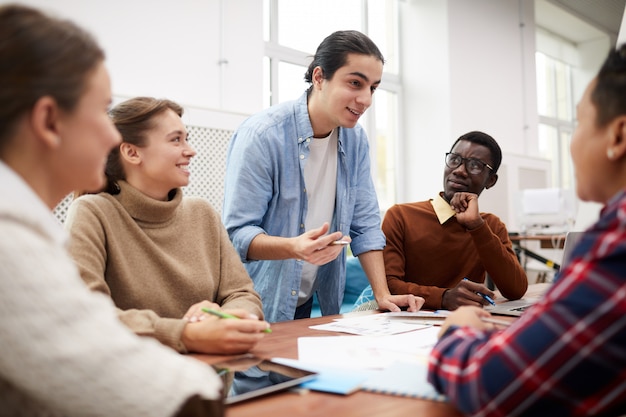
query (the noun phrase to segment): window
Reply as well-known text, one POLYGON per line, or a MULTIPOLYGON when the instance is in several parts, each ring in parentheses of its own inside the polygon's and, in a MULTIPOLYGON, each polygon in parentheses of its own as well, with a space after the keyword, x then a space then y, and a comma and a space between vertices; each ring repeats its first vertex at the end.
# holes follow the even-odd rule
POLYGON ((573 181, 573 169, 569 149, 569 145, 575 125, 574 120, 574 105, 572 95, 572 69, 571 65, 559 61, 538 51, 536 57, 537 83, 538 110, 540 122, 538 134, 539 153, 544 157, 552 161, 552 186, 571 190, 574 186, 573 181))
POLYGON ((401 87, 398 72, 398 15, 397 0, 264 0, 264 30, 265 44, 264 77, 264 106, 268 107, 281 102, 297 99, 309 86, 304 81, 304 75, 319 43, 331 33, 337 30, 358 30, 367 34, 378 46, 386 60, 382 84, 374 95, 373 104, 359 122, 367 132, 370 143, 373 179, 377 190, 381 209, 385 210, 396 201, 396 178, 395 167, 399 118, 398 104, 401 87))
POLYGON ((569 13, 566 7, 560 7, 559 3, 567 3, 562 1, 535 0, 535 10, 536 70, 539 128, 538 142, 540 155, 552 161, 552 186, 567 189, 575 189, 575 182, 569 146, 575 127, 575 105, 579 100, 582 93, 597 71, 608 51, 615 44, 609 35, 576 15, 569 13))

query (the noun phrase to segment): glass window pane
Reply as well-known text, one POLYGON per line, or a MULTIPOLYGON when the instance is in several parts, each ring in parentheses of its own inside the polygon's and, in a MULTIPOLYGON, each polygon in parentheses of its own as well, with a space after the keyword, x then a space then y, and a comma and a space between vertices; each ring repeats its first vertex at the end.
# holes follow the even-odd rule
POLYGON ((264 0, 263 3, 263 38, 266 42, 270 41, 270 0, 264 0))
POLYGON ((274 94, 278 94, 278 102, 283 102, 296 99, 301 96, 304 91, 308 88, 309 84, 304 81, 304 76, 307 68, 303 66, 293 64, 281 61, 278 65, 278 72, 279 76, 278 83, 278 88, 274 90, 274 94))
POLYGON ((266 108, 270 106, 271 104, 272 89, 271 86, 271 59, 265 55, 263 58, 263 107, 266 108))
POLYGON ((540 53, 536 53, 536 76, 537 94, 537 98, 538 114, 546 116, 547 98, 548 91, 546 87, 545 66, 545 56, 540 53))
POLYGON ((560 140, 561 170, 561 182, 560 186, 565 189, 575 189, 574 182, 574 171, 573 164, 570 151, 570 144, 572 133, 568 131, 563 131, 560 136, 560 140))
POLYGON ((554 65, 555 75, 556 103, 557 111, 556 115, 559 120, 572 120, 572 103, 571 96, 570 67, 560 62, 555 61, 554 65))
POLYGON ((278 0, 278 19, 279 25, 278 44, 313 54, 323 39, 336 30, 356 30, 363 31, 361 22, 362 16, 361 0, 278 0))
POLYGON ((559 187, 560 179, 559 169, 560 171, 559 154, 558 131, 555 127, 543 124, 539 124, 538 137, 539 151, 541 156, 551 161, 552 179, 552 186, 559 187))
POLYGON ((537 66, 536 70, 537 74, 537 86, 538 108, 538 113, 543 116, 552 117, 556 116, 555 88, 554 81, 554 61, 542 54, 538 53, 536 54, 537 62, 537 66))
POLYGON ((375 123, 376 127, 375 138, 375 157, 372 163, 375 164, 374 175, 375 186, 377 191, 380 208, 384 211, 396 202, 396 175, 395 171, 396 163, 397 114, 398 100, 397 94, 382 90, 377 90, 374 103, 375 109, 375 123))
POLYGON ((398 54, 398 21, 397 0, 368 0, 368 25, 367 32, 369 36, 376 44, 381 51, 385 59, 385 64, 384 71, 389 73, 398 74, 399 63, 398 54))

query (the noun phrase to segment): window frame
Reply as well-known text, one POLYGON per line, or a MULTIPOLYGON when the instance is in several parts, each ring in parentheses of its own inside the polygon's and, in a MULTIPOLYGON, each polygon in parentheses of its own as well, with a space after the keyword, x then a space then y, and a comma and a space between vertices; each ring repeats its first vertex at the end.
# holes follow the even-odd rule
MULTIPOLYGON (((388 156, 386 163, 393 165, 384 167, 384 173, 380 173, 376 157, 379 145, 377 138, 378 132, 376 120, 377 95, 374 94, 372 104, 360 121, 368 136, 370 147, 371 173, 375 186, 382 175, 387 176, 390 172, 394 173, 391 181, 394 190, 386 190, 386 201, 381 201, 379 196, 379 203, 383 211, 396 202, 399 190, 399 173, 398 169, 400 158, 402 117, 401 107, 403 86, 400 71, 401 66, 399 62, 395 65, 399 73, 383 72, 383 81, 377 89, 395 95, 395 120, 387 121, 396 124, 392 129, 396 136, 390 139, 393 144, 391 163, 388 156)), ((264 6, 265 31, 264 65, 269 71, 269 85, 267 74, 264 78, 264 89, 263 96, 264 108, 275 105, 281 102, 281 92, 279 88, 279 66, 280 62, 301 66, 306 70, 315 51, 309 52, 302 51, 285 46, 279 44, 278 0, 266 0, 264 6)), ((361 19, 363 32, 367 34, 369 29, 368 0, 361 0, 361 19)), ((400 31, 398 24, 392 24, 395 31, 393 48, 397 55, 400 31)), ((395 21, 399 22, 399 13, 398 0, 393 0, 395 4, 395 21)), ((378 196, 382 194, 376 186, 378 196)), ((388 178, 384 183, 388 184, 390 182, 388 178)))

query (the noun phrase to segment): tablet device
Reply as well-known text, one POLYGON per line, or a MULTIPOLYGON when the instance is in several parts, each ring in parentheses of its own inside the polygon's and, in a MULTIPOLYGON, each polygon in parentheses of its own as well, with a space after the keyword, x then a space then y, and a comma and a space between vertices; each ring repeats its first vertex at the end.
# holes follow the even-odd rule
POLYGON ((225 386, 225 391, 224 403, 228 405, 248 400, 297 386, 316 377, 317 373, 277 363, 270 360, 263 360, 253 356, 243 356, 212 365, 218 374, 222 376, 225 386))

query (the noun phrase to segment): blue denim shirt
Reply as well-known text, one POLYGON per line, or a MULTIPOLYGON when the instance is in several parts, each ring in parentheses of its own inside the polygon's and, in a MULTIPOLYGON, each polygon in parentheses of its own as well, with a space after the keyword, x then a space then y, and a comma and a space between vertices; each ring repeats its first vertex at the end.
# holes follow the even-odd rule
MULTIPOLYGON (((254 283, 255 288, 261 296, 266 320, 273 322, 292 320, 296 309, 301 279, 303 261, 294 259, 258 261, 247 259, 249 244, 258 234, 265 233, 271 236, 296 237, 305 232, 304 223, 307 212, 307 199, 303 173, 313 135, 307 107, 307 95, 305 92, 298 100, 280 104, 254 115, 242 123, 233 136, 228 150, 223 211, 223 221, 231 239, 254 283)), ((366 134, 360 125, 353 128, 340 128, 338 138, 338 159, 335 209, 330 231, 339 231, 352 238, 351 249, 355 256, 371 250, 382 250, 386 244, 380 225, 381 220, 378 203, 370 172, 369 146, 366 134)), ((316 283, 319 303, 323 315, 339 313, 344 291, 346 275, 346 259, 345 252, 333 261, 319 268, 316 283)))

